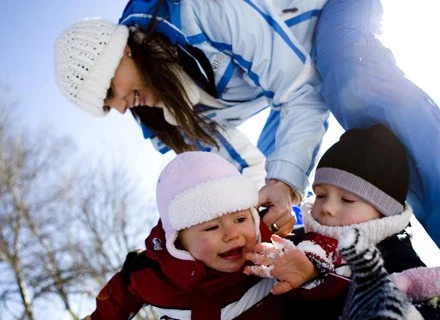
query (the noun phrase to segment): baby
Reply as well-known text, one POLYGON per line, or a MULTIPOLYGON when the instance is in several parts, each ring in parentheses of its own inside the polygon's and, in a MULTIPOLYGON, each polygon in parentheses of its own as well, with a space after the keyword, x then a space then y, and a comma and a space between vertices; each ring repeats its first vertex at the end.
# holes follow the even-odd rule
MULTIPOLYGON (((251 179, 244 176, 229 162, 216 154, 207 152, 186 152, 178 155, 163 170, 158 180, 156 194, 160 221, 153 229, 145 242, 146 249, 129 254, 122 270, 114 276, 101 291, 96 299, 97 308, 88 319, 130 319, 144 306, 152 306, 160 319, 252 319, 261 318, 284 319, 288 305, 283 297, 271 295, 274 279, 245 275, 243 271, 246 261, 246 255, 262 239, 268 241, 271 234, 264 223, 260 223, 259 214, 255 207, 258 201, 258 189, 251 179)), ((313 265, 305 254, 299 253, 298 261, 302 261, 300 285, 308 281, 316 275, 313 265)))

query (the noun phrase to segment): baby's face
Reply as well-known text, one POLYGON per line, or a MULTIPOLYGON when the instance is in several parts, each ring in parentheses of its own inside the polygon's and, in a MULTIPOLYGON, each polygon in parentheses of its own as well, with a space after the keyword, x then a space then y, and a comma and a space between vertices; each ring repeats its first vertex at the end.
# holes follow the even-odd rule
POLYGON ((255 225, 249 209, 232 213, 226 214, 216 219, 190 227, 181 231, 179 235, 179 238, 184 249, 188 251, 195 259, 202 262, 207 266, 213 269, 224 272, 235 272, 240 270, 246 261, 245 254, 251 251, 257 240, 255 225))
POLYGON ((355 195, 338 187, 327 184, 319 184, 314 186, 314 191, 317 196, 312 208, 312 215, 320 224, 328 226, 344 226, 364 222, 382 217, 381 213, 377 211, 374 207, 364 201, 355 195))

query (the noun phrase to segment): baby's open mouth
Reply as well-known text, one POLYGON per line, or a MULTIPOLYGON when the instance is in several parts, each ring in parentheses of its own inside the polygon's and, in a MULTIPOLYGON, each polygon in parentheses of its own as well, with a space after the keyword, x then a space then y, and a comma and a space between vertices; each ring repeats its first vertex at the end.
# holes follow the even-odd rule
POLYGON ((225 258, 238 258, 244 255, 243 254, 244 247, 238 247, 225 252, 219 254, 220 257, 225 258))

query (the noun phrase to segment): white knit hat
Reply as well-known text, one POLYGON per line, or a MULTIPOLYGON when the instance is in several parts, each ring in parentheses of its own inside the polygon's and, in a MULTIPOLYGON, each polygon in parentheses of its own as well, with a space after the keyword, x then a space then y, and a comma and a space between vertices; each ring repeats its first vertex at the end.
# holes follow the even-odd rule
POLYGON ((105 116, 108 112, 103 109, 105 98, 113 77, 126 48, 129 32, 126 26, 95 18, 84 20, 69 27, 61 33, 56 42, 55 49, 55 64, 56 80, 61 91, 67 98, 78 106, 96 116, 105 116))
POLYGON ((164 169, 158 179, 156 193, 157 206, 165 233, 167 249, 172 256, 184 260, 195 260, 187 251, 176 249, 175 242, 180 230, 217 218, 225 214, 243 210, 250 209, 255 225, 257 239, 260 235, 259 228, 260 217, 255 207, 258 201, 258 189, 251 179, 242 175, 234 166, 225 159, 214 153, 197 151, 182 153, 176 156, 164 169))

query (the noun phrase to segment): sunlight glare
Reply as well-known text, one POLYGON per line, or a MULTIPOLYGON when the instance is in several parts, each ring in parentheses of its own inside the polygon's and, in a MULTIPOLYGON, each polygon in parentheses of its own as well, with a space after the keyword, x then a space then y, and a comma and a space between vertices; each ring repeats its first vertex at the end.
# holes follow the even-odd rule
POLYGON ((395 1, 397 0, 383 0, 384 16, 382 23, 382 28, 383 34, 380 38, 385 45, 391 49, 400 68, 404 71, 408 78, 414 82, 426 92, 438 105, 440 101, 440 92, 438 84, 438 77, 440 73, 440 50, 438 33, 440 30, 440 20, 438 16, 440 8, 440 1, 436 0, 421 0, 416 2, 407 0, 395 1))

